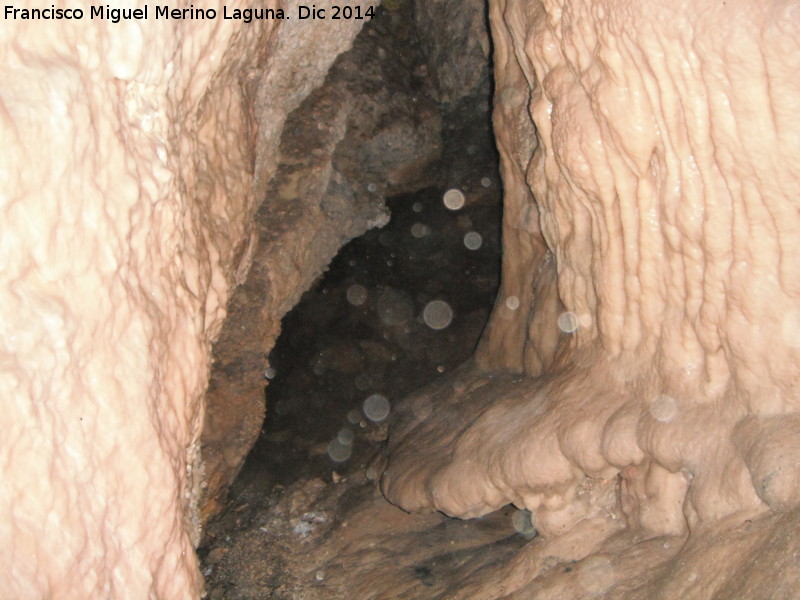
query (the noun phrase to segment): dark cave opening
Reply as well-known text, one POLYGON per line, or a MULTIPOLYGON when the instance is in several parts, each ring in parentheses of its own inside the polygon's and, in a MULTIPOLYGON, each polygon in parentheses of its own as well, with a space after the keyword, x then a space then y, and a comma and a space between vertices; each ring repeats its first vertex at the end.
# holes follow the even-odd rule
POLYGON ((285 485, 302 476, 331 477, 331 472, 363 468, 373 444, 385 434, 385 412, 396 401, 470 358, 487 319, 497 290, 499 273, 499 204, 495 166, 489 164, 480 189, 462 190, 472 201, 456 211, 448 209, 441 200, 445 190, 430 188, 390 199, 391 221, 384 229, 373 230, 344 247, 321 278, 283 320, 283 332, 270 356, 270 383, 266 391, 268 407, 263 433, 250 455, 246 468, 261 471, 261 476, 285 485))
MULTIPOLYGON (((442 121, 439 158, 427 168, 426 187, 386 198, 391 220, 385 227, 373 229, 343 247, 324 273, 282 322, 282 331, 270 355, 265 394, 267 411, 262 433, 249 456, 241 478, 286 485, 300 477, 319 476, 329 480, 332 474, 362 469, 386 431, 386 419, 367 414, 371 402, 389 411, 392 403, 470 358, 488 318, 499 286, 502 189, 491 123, 491 75, 489 61, 484 61, 481 81, 456 101, 430 87, 429 63, 440 50, 425 52, 409 23, 418 22, 421 5, 409 2, 390 10, 382 9, 359 37, 381 38, 380 47, 394 47, 395 55, 382 75, 405 81, 414 102, 421 98, 434 103, 442 121), (438 308, 446 322, 432 323, 438 308), (399 39, 392 45, 390 35, 399 39)), ((347 162, 360 153, 354 150, 336 162, 347 162)))
MULTIPOLYGON (((265 384, 266 415, 262 431, 230 491, 225 509, 208 526, 199 552, 211 597, 234 597, 235 575, 220 566, 232 544, 278 502, 282 491, 300 481, 320 481, 330 484, 363 472, 387 436, 393 402, 445 375, 470 358, 488 320, 499 287, 502 208, 501 177, 491 124, 492 86, 490 49, 469 53, 456 44, 474 44, 476 26, 488 40, 485 2, 470 2, 471 15, 463 5, 438 14, 439 23, 429 22, 434 2, 389 2, 360 33, 351 51, 330 70, 343 80, 329 85, 364 91, 392 88, 393 99, 405 94, 409 108, 387 109, 369 132, 364 120, 351 119, 354 137, 334 150, 332 165, 347 176, 347 186, 366 197, 382 192, 391 217, 385 227, 372 229, 344 245, 323 273, 282 321, 281 334, 270 354, 265 384), (373 55, 382 66, 357 66, 373 55), (422 27, 439 28, 444 33, 420 33, 422 27)), ((303 136, 316 129, 301 107, 287 122, 285 132, 295 130, 294 140, 281 140, 296 156, 307 150, 303 136)), ((372 101, 357 101, 363 114, 377 111, 372 101)), ((325 105, 324 95, 313 96, 306 105, 325 105)), ((278 585, 281 569, 274 567, 269 585, 278 585)), ((281 597, 261 591, 257 597, 281 597)))
MULTIPOLYGON (((492 89, 490 51, 474 42, 476 30, 488 38, 487 6, 481 1, 439 12, 436 1, 389 2, 362 30, 350 51, 336 60, 326 87, 349 89, 357 98, 345 141, 330 149, 334 168, 348 177, 344 185, 368 195, 381 192, 391 217, 388 225, 372 229, 346 244, 282 321, 281 333, 270 354, 265 393, 266 413, 263 429, 231 491, 233 498, 243 486, 255 484, 266 492, 273 484, 286 485, 300 477, 329 477, 363 467, 386 432, 386 418, 370 418, 364 407, 372 401, 390 412, 392 403, 470 358, 491 311, 499 284, 502 189, 491 121, 492 89), (393 103, 386 107, 375 106, 376 98, 393 103)), ((325 90, 315 92, 288 120, 282 144, 285 156, 322 153, 312 138, 330 124, 319 121, 320 107, 331 103, 325 90)))

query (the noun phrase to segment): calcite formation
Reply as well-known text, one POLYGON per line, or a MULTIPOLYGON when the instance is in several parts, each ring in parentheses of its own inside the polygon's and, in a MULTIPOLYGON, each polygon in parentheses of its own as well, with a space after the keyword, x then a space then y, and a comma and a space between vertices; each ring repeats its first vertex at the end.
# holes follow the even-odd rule
MULTIPOLYGON (((607 521, 607 535, 623 526, 641 537, 685 536, 723 523, 793 509, 800 503, 797 460, 800 436, 796 421, 800 359, 798 340, 800 216, 794 190, 800 177, 796 158, 800 149, 800 86, 796 78, 800 5, 673 1, 658 3, 494 0, 490 12, 495 52, 495 127, 505 187, 504 276, 493 319, 477 355, 478 369, 454 382, 451 390, 410 399, 393 431, 382 487, 388 498, 410 511, 437 509, 462 518, 482 515, 510 503, 532 510, 535 527, 548 538, 567 533, 585 521, 607 521), (526 376, 515 383, 491 371, 512 371, 526 376)), ((614 576, 595 592, 604 593, 618 580, 614 576)))
MULTIPOLYGON (((222 3, 216 3, 218 18, 160 19, 5 20, 0 27, 0 123, 3 159, 0 169, 0 307, 0 462, 4 479, 0 497, 1 596, 12 598, 197 598, 202 587, 194 550, 199 528, 195 505, 202 482, 198 444, 210 360, 210 343, 220 331, 230 288, 247 265, 246 241, 255 201, 276 168, 275 142, 285 117, 320 82, 336 54, 347 48, 362 21, 245 21, 221 18, 222 3)), ((295 10, 298 2, 269 0, 264 8, 295 10)), ((226 2, 229 10, 248 8, 246 2, 226 2)))

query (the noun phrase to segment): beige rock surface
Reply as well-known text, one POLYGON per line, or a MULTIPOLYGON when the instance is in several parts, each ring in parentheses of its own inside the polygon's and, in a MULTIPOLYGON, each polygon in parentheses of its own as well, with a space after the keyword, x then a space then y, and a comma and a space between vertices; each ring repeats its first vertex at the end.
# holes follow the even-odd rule
MULTIPOLYGON (((496 67, 495 124, 506 192, 503 288, 477 359, 483 370, 512 370, 530 376, 515 383, 504 375, 468 371, 453 380, 451 389, 430 390, 427 397, 409 399, 392 432, 382 488, 390 500, 411 511, 438 509, 450 515, 475 518, 511 503, 532 510, 535 527, 547 538, 564 534, 588 519, 620 520, 640 538, 690 535, 684 560, 707 534, 771 511, 793 510, 800 502, 796 457, 800 443, 796 417, 798 405, 798 270, 800 214, 797 208, 800 85, 796 78, 800 6, 795 3, 711 2, 672 1, 659 3, 497 0, 490 3, 496 67), (420 401, 433 410, 415 411, 420 401)), ((519 597, 589 597, 610 591, 629 571, 622 569, 598 589, 580 592, 571 584, 548 595, 530 586, 519 597)), ((707 580, 670 597, 712 597, 707 580)), ((736 597, 729 579, 719 597, 736 597)), ((721 577, 741 577, 726 566, 721 577)))
MULTIPOLYGON (((1 596, 12 598, 196 598, 202 585, 193 550, 199 529, 194 506, 201 481, 197 446, 209 369, 210 341, 218 334, 254 202, 275 167, 274 141, 285 117, 321 79, 336 54, 347 47, 361 23, 342 21, 316 23, 224 20, 219 2, 203 5, 220 11, 216 19, 158 20, 110 22, 85 19, 78 21, 4 21, 0 26, 0 120, 3 159, 0 169, 0 307, 0 460, 3 482, 0 497, 1 596)), ((267 1, 264 8, 294 10, 298 2, 267 1)), ((229 11, 248 4, 227 1, 229 11)))

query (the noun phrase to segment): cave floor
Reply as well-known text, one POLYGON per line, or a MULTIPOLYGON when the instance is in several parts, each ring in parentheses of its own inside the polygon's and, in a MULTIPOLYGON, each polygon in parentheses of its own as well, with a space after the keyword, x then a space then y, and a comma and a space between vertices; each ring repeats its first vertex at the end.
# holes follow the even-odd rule
POLYGON ((476 572, 507 560, 533 538, 517 532, 513 525, 514 509, 510 507, 479 519, 464 521, 448 518, 438 513, 419 515, 408 514, 386 502, 362 471, 336 478, 336 483, 318 478, 300 479, 286 487, 279 485, 269 490, 257 473, 246 473, 240 478, 238 494, 223 516, 209 526, 201 554, 209 599, 265 599, 450 598, 461 582, 476 572))

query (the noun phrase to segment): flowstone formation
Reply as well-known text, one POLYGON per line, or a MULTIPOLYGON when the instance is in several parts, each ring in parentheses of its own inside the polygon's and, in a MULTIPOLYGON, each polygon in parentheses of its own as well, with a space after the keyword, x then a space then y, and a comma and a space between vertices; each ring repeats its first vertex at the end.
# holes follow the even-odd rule
MULTIPOLYGON (((664 566, 687 536, 687 546, 672 565, 692 554, 709 531, 731 537, 730 527, 744 523, 776 523, 800 504, 798 401, 800 286, 796 282, 800 220, 796 199, 800 87, 790 75, 797 66, 797 6, 756 6, 750 2, 637 4, 495 0, 490 13, 495 51, 495 127, 506 194, 503 287, 474 368, 454 379, 450 390, 439 389, 409 398, 392 428, 381 486, 388 499, 411 512, 438 509, 451 516, 478 517, 510 503, 532 511, 534 527, 547 539, 592 527, 583 550, 607 548, 605 579, 592 593, 641 598, 629 570, 612 567, 627 542, 666 537, 674 541, 643 550, 642 564, 664 566), (510 381, 504 370, 525 376, 510 381)), ((703 564, 682 584, 680 597, 712 597, 737 570, 736 550, 721 541, 719 552, 730 559, 713 574, 703 564)), ((548 584, 528 585, 525 597, 584 597, 589 593, 548 574, 562 595, 546 595, 548 584)), ((739 581, 762 581, 770 567, 750 566, 739 581)), ((796 580, 796 567, 780 576, 796 580)))
MULTIPOLYGON (((155 19, 126 20, 76 19, 5 19, 0 27, 0 137, 3 141, 0 171, 0 306, 0 461, 3 483, 0 493, 0 595, 11 598, 197 598, 203 586, 193 548, 199 539, 198 497, 203 481, 199 447, 212 345, 222 326, 229 290, 245 267, 249 222, 257 199, 277 167, 273 149, 286 117, 321 80, 336 55, 348 47, 361 24, 354 21, 328 21, 304 27, 298 22, 224 20, 221 3, 207 2, 203 8, 218 11, 217 19, 155 19)), ((268 8, 297 12, 296 0, 268 0, 268 8)), ((247 8, 242 1, 226 2, 229 11, 247 8)))

